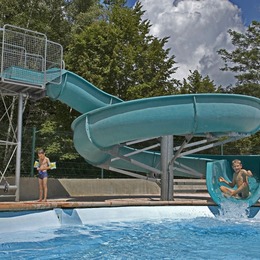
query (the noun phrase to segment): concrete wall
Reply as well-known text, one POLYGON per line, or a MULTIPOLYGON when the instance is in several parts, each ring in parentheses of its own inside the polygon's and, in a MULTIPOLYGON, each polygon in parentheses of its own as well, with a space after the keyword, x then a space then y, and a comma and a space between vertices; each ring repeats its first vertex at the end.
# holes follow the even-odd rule
MULTIPOLYGON (((160 189, 158 185, 152 182, 144 180, 134 179, 56 179, 48 178, 48 199, 63 198, 75 197, 96 196, 135 196, 160 195, 160 189)), ((22 177, 20 184, 20 201, 29 200, 38 200, 38 178, 32 177, 22 177)), ((15 191, 10 191, 6 193, 2 190, 0 190, 0 201, 7 201, 14 200, 14 198, 9 198, 1 196, 3 195, 10 195, 15 194, 15 191)), ((7 178, 8 183, 13 186, 15 182, 14 178, 7 178)), ((2 181, 1 185, 4 183, 2 181)))

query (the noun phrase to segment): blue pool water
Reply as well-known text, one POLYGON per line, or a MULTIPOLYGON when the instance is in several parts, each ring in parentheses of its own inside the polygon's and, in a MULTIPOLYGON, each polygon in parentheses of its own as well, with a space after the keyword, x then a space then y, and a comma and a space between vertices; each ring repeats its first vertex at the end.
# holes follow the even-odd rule
MULTIPOLYGON (((230 215, 221 214, 216 217, 209 212, 205 214, 188 211, 188 218, 182 218, 182 215, 175 216, 171 219, 162 217, 150 218, 146 220, 131 220, 117 221, 114 214, 108 213, 108 221, 86 223, 84 219, 82 224, 72 224, 64 223, 60 225, 55 221, 39 228, 33 225, 27 228, 20 228, 5 227, 0 237, 0 259, 118 259, 260 259, 260 218, 249 218, 240 214, 230 215)), ((52 220, 52 214, 46 213, 36 215, 39 219, 39 223, 45 219, 52 220)), ((100 211, 84 211, 84 214, 78 213, 80 219, 85 214, 97 217, 100 211)), ((2 216, 0 223, 8 220, 12 224, 16 217, 2 216)), ((23 222, 23 218, 31 218, 31 213, 19 218, 23 222)), ((162 216, 167 211, 167 207, 163 208, 162 216)), ((187 207, 182 207, 181 211, 187 211, 187 207)), ((74 215, 70 211, 70 216, 74 215)))

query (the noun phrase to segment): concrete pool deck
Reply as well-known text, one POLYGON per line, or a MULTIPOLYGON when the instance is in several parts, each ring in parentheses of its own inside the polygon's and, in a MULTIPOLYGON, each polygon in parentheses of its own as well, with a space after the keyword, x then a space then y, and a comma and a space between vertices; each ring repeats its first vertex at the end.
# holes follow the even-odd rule
MULTIPOLYGON (((58 208, 66 209, 81 208, 89 208, 112 207, 141 206, 216 206, 216 205, 209 196, 202 195, 197 194, 194 198, 191 193, 186 195, 176 196, 173 201, 161 201, 159 197, 92 197, 70 198, 50 199, 45 202, 30 201, 10 202, 0 202, 0 211, 12 211, 35 210, 46 210, 58 208)), ((257 202, 253 207, 260 207, 260 202, 257 202)))
POLYGON ((83 197, 79 198, 70 198, 50 199, 45 202, 32 201, 8 202, 0 202, 0 211, 11 211, 34 210, 42 210, 58 208, 70 209, 75 208, 86 208, 109 207, 113 207, 136 206, 171 206, 192 205, 203 206, 216 205, 211 199, 203 197, 199 198, 176 198, 172 201, 161 201, 159 197, 94 197, 83 197))
MULTIPOLYGON (((20 196, 20 201, 16 202, 12 192, 6 193, 0 190, 0 211, 44 210, 59 208, 69 209, 78 208, 118 207, 135 206, 212 206, 216 205, 207 191, 205 180, 197 179, 174 179, 174 201, 160 201, 160 189, 157 184, 146 180, 128 179, 48 179, 48 198, 47 202, 38 202, 38 182, 37 178, 30 178, 26 177, 21 179, 20 196), (10 197, 4 197, 9 193, 10 197)), ((9 178, 8 182, 12 184, 13 180, 9 178)), ((260 201, 253 206, 260 206, 260 201)))

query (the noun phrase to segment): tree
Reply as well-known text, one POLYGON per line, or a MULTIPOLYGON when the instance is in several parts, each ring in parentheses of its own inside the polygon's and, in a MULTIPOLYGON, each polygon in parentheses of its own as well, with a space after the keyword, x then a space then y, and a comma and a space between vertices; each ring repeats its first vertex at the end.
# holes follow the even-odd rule
POLYGON ((68 3, 64 0, 41 0, 37 1, 25 0, 0 0, 0 21, 1 25, 8 24, 14 25, 19 27, 36 31, 43 33, 47 35, 48 39, 59 43, 65 46, 68 44, 70 33, 71 24, 68 19, 67 12, 68 3))
MULTIPOLYGON (((222 49, 218 51, 222 58, 225 62, 225 67, 221 69, 224 71, 232 71, 237 73, 235 77, 237 78, 236 86, 230 89, 231 93, 241 94, 254 96, 260 98, 260 29, 260 22, 253 21, 247 29, 245 33, 239 33, 235 31, 229 30, 229 34, 231 35, 233 46, 234 44, 235 48, 232 52, 222 49)), ((229 150, 230 148, 231 153, 248 154, 259 154, 260 148, 260 131, 254 135, 248 138, 240 140, 234 144, 227 145, 229 150)))
MULTIPOLYGON (((49 40, 62 44, 65 49, 71 38, 71 29, 76 23, 78 18, 82 12, 87 14, 89 9, 94 5, 96 6, 99 0, 76 0, 72 1, 64 0, 41 0, 37 1, 25 0, 0 0, 0 24, 1 28, 5 24, 10 24, 18 27, 40 32, 45 34, 49 40)), ((79 157, 72 148, 72 140, 71 136, 66 137, 57 135, 57 132, 66 130, 71 132, 70 124, 78 116, 77 112, 71 109, 66 105, 59 102, 53 102, 47 98, 35 101, 29 100, 26 104, 23 116, 23 131, 24 136, 31 135, 33 125, 37 127, 38 135, 43 135, 48 139, 43 144, 49 154, 54 153, 60 156, 59 160, 79 157)), ((10 123, 5 117, 1 123, 2 127, 6 125, 6 129, 11 129, 7 127, 10 123)), ((23 139, 23 143, 26 147, 31 145, 31 138, 23 139)), ((1 149, 0 153, 3 159, 8 157, 6 150, 1 149)), ((30 158, 23 157, 22 167, 27 164, 30 158)), ((12 116, 12 123, 16 124, 17 116, 12 116)), ((7 101, 11 103, 13 99, 10 97, 7 101)), ((7 138, 5 135, 1 139, 7 138)))
POLYGON ((174 56, 169 57, 169 50, 163 48, 169 38, 159 39, 149 35, 150 22, 146 20, 142 22, 142 16, 144 12, 141 9, 141 4, 137 3, 134 9, 130 9, 124 6, 125 1, 110 1, 108 7, 104 9, 100 19, 83 27, 73 35, 73 41, 69 46, 65 58, 68 69, 80 75, 98 87, 109 93, 117 96, 125 100, 154 96, 172 94, 175 92, 176 81, 172 79, 172 75, 175 71, 174 64, 174 56))
MULTIPOLYGON (((41 0, 37 1, 25 0, 0 0, 0 25, 8 24, 38 32, 45 33, 48 39, 62 44, 65 50, 67 45, 71 39, 71 29, 75 27, 75 23, 77 23, 80 18, 82 13, 86 15, 90 13, 89 17, 93 17, 92 11, 99 6, 99 0, 41 0)), ((66 130, 70 130, 70 124, 77 114, 65 105, 58 102, 52 102, 47 98, 34 102, 30 100, 27 104, 24 114, 24 126, 27 126, 42 125, 47 118, 53 121, 54 120, 66 130), (67 110, 67 114, 63 112, 67 110)))
POLYGON ((194 71, 190 71, 191 75, 188 76, 186 81, 186 79, 183 80, 183 83, 179 90, 180 94, 184 94, 201 93, 207 93, 222 92, 222 89, 220 85, 217 89, 216 87, 213 81, 214 80, 210 80, 209 76, 207 76, 203 78, 201 74, 196 70, 194 71))
POLYGON ((260 97, 260 37, 260 22, 253 21, 244 34, 231 30, 228 31, 232 39, 232 42, 235 47, 233 51, 229 52, 224 49, 218 51, 222 58, 225 62, 225 67, 221 69, 224 71, 232 71, 236 73, 237 82, 235 87, 232 89, 233 93, 249 95, 260 97))

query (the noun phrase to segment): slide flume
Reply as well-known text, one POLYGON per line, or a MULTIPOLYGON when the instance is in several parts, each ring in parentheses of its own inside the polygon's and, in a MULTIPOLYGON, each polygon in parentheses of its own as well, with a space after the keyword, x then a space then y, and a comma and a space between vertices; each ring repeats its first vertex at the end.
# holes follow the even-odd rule
MULTIPOLYGON (((156 152, 143 152, 135 154, 133 149, 124 144, 130 141, 158 137, 168 135, 176 135, 187 136, 187 135, 220 137, 244 135, 248 136, 260 131, 260 99, 253 97, 241 95, 215 94, 202 94, 180 95, 147 98, 125 102, 98 89, 90 83, 72 72, 64 70, 62 84, 56 85, 51 83, 47 85, 47 96, 54 100, 59 100, 83 114, 73 122, 72 126, 74 133, 74 144, 76 149, 85 160, 93 165, 107 169, 115 168, 146 173, 150 172, 149 168, 143 168, 142 164, 160 170, 160 154, 156 152), (123 157, 132 151, 133 155, 121 160, 114 158, 123 157), (132 163, 132 160, 140 162, 140 166, 132 163)), ((197 172, 206 174, 207 163, 213 160, 193 157, 178 158, 179 163, 195 168, 197 172)), ((190 176, 182 172, 175 171, 174 176, 190 176)), ((197 177, 203 177, 199 173, 197 177)))
MULTIPOLYGON (((257 202, 260 196, 260 187, 259 182, 257 182, 255 178, 250 177, 248 179, 250 190, 251 195, 245 200, 232 197, 225 197, 222 193, 219 188, 220 185, 218 179, 219 181, 219 177, 224 177, 227 181, 232 182, 232 177, 233 173, 231 171, 231 164, 230 166, 226 159, 222 160, 217 160, 213 162, 209 162, 207 165, 207 187, 208 191, 212 198, 218 205, 222 205, 227 202, 230 203, 230 202, 235 204, 239 203, 243 203, 247 206, 251 206, 257 202)), ((229 187, 223 183, 220 184, 222 185, 229 187)))

